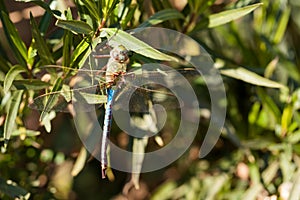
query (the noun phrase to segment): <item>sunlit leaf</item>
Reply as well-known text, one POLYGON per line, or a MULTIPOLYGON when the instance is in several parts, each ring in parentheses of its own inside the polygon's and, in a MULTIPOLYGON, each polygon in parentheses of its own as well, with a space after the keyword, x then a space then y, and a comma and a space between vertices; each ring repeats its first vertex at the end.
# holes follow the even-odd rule
MULTIPOLYGON (((56 95, 52 95, 47 99, 46 100, 45 106, 43 111, 42 112, 40 116, 40 121, 44 121, 43 120, 46 114, 47 113, 54 107, 58 99, 59 95, 58 94, 56 95)), ((57 91, 61 89, 62 85, 62 80, 63 82, 62 78, 58 78, 54 84, 54 85, 51 92, 52 92, 52 93, 57 91)))
POLYGON ((286 133, 287 135, 287 131, 292 119, 293 113, 293 106, 290 104, 288 104, 284 109, 282 114, 281 125, 281 134, 283 137, 286 133))
POLYGON ((244 193, 241 199, 246 200, 256 200, 259 195, 263 189, 263 185, 261 184, 252 184, 252 186, 244 192, 244 193))
POLYGON ((168 20, 175 19, 184 19, 184 15, 180 12, 174 9, 166 9, 158 12, 153 15, 147 20, 141 24, 140 23, 139 28, 149 27, 150 26, 158 24, 168 20))
POLYGON ((296 174, 295 172, 295 174, 293 178, 294 178, 293 185, 289 194, 289 196, 288 200, 290 200, 299 199, 300 193, 300 170, 298 170, 296 174))
POLYGON ((241 17, 246 15, 254 10, 260 6, 264 5, 261 3, 257 3, 255 4, 244 7, 230 10, 221 12, 219 13, 210 15, 209 18, 208 28, 211 28, 222 25, 237 19, 241 17))
POLYGON ((87 9, 92 17, 98 21, 99 23, 100 21, 100 17, 98 9, 97 11, 97 6, 95 1, 93 0, 81 0, 84 4, 84 5, 87 9))
POLYGON ((106 32, 111 37, 110 40, 111 40, 126 47, 129 50, 133 51, 142 55, 146 57, 152 58, 157 60, 176 61, 178 60, 176 58, 163 53, 155 49, 149 45, 130 34, 124 31, 113 28, 103 28, 102 30, 106 32))
POLYGON ((92 34, 93 30, 91 26, 85 22, 77 20, 57 20, 56 25, 60 27, 70 31, 76 34, 84 34, 88 35, 92 34))
POLYGON ((41 0, 16 0, 14 1, 25 2, 31 2, 43 8, 47 11, 52 14, 56 17, 60 17, 61 16, 61 12, 57 10, 51 9, 49 5, 49 3, 48 5, 45 1, 41 0))
POLYGON ((16 90, 18 91, 14 91, 10 100, 8 107, 8 111, 5 122, 4 127, 4 136, 5 140, 9 140, 14 128, 16 124, 16 122, 15 122, 18 112, 19 107, 21 102, 23 91, 24 90, 16 90))
POLYGON ((135 189, 139 189, 139 179, 142 168, 142 164, 144 159, 145 153, 145 149, 148 143, 148 137, 143 137, 145 138, 134 138, 133 141, 133 153, 132 164, 133 168, 132 171, 131 180, 135 188, 135 189))
POLYGON ((273 88, 284 88, 285 86, 281 84, 271 80, 265 78, 259 75, 244 68, 238 67, 240 68, 232 69, 222 69, 220 70, 221 74, 237 79, 238 79, 251 84, 261 86, 273 88))
POLYGON ((26 135, 24 136, 33 137, 40 135, 41 134, 40 131, 30 130, 26 129, 24 133, 23 130, 17 129, 19 130, 12 131, 14 132, 10 135, 13 136, 21 136, 19 135, 23 133, 26 135))
POLYGON ((71 172, 72 176, 77 176, 82 170, 86 162, 87 158, 87 151, 85 147, 81 147, 81 149, 75 163, 71 172))
POLYGON ((121 27, 125 27, 123 28, 127 27, 127 25, 130 21, 134 19, 135 14, 138 7, 138 5, 137 4, 133 4, 131 5, 130 5, 128 9, 129 9, 123 16, 121 21, 120 24, 121 22, 121 27))
POLYGON ((40 80, 34 79, 24 79, 22 80, 14 80, 12 84, 19 90, 23 89, 30 90, 37 90, 44 89, 50 86, 51 86, 51 84, 40 80))
POLYGON ((4 93, 7 93, 11 86, 14 80, 20 73, 28 71, 23 66, 19 65, 16 65, 12 67, 6 75, 4 81, 4 93))
POLYGON ((104 0, 102 4, 102 11, 104 16, 103 17, 106 21, 107 19, 111 13, 115 8, 117 4, 120 1, 118 0, 104 0))
POLYGON ((5 34, 12 51, 13 51, 12 54, 15 55, 15 56, 19 63, 25 67, 26 66, 27 56, 27 51, 25 43, 22 40, 15 27, 12 22, 4 11, 1 11, 0 16, 5 34))
MULTIPOLYGON (((99 37, 97 37, 89 43, 88 41, 84 40, 81 41, 76 47, 71 57, 71 62, 70 66, 73 68, 76 67, 80 68, 83 66, 87 59, 90 55, 92 51, 96 46, 97 44, 101 42, 101 38, 99 37)), ((94 57, 91 58, 94 59, 94 57)))
POLYGON ((282 14, 282 15, 277 26, 277 29, 274 36, 273 41, 276 43, 282 42, 281 41, 286 32, 286 29, 290 18, 291 8, 289 7, 287 7, 282 14))
POLYGON ((50 133, 52 128, 51 123, 51 122, 56 116, 56 115, 55 111, 51 110, 53 111, 48 112, 50 111, 46 112, 43 112, 43 118, 40 117, 41 125, 43 125, 44 126, 46 131, 49 133, 50 133))
POLYGON ((276 161, 271 162, 265 170, 263 171, 262 175, 262 179, 266 185, 270 184, 271 182, 276 176, 278 172, 279 167, 279 163, 278 160, 274 160, 276 161))
POLYGON ((163 196, 165 199, 173 197, 172 196, 172 191, 174 191, 176 189, 177 185, 175 181, 171 181, 171 180, 159 186, 154 192, 151 197, 152 200, 161 200, 163 196))

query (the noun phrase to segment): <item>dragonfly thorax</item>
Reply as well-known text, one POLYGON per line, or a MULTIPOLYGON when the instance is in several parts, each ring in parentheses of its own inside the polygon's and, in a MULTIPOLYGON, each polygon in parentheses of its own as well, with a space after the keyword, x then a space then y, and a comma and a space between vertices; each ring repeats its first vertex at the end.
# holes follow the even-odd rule
POLYGON ((118 45, 118 46, 113 48, 113 49, 110 53, 111 58, 119 62, 119 63, 123 63, 127 61, 128 59, 128 55, 129 51, 122 45, 118 45))
POLYGON ((110 84, 110 85, 114 85, 118 79, 115 78, 119 77, 122 74, 126 72, 126 67, 129 60, 128 53, 130 52, 122 45, 118 45, 111 50, 110 55, 109 62, 108 60, 106 71, 106 82, 110 84))

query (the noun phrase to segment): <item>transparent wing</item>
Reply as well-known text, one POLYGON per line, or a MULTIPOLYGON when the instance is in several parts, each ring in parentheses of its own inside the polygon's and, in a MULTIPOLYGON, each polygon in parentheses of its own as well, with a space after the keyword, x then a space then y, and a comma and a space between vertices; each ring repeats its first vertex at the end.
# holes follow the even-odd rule
POLYGON ((127 110, 131 112, 149 112, 149 101, 153 104, 158 104, 164 107, 164 109, 175 109, 183 106, 183 102, 181 100, 180 93, 185 90, 185 87, 187 83, 187 79, 194 77, 199 77, 199 72, 191 68, 186 69, 176 70, 161 70, 155 69, 143 70, 140 72, 130 72, 123 76, 123 77, 116 88, 117 90, 114 100, 113 104, 116 109, 123 109, 127 110))
POLYGON ((70 112, 68 105, 72 103, 74 107, 75 106, 85 106, 83 107, 91 109, 91 105, 98 105, 106 102, 106 95, 100 92, 105 86, 105 70, 81 69, 76 69, 62 66, 54 65, 46 65, 37 69, 36 76, 41 78, 55 76, 59 77, 63 77, 65 84, 61 86, 61 91, 49 92, 39 96, 35 98, 29 107, 35 109, 48 112, 54 110, 60 112, 70 112))
POLYGON ((106 103, 107 99, 106 95, 99 92, 99 86, 95 85, 82 88, 74 89, 70 89, 68 86, 64 85, 60 91, 47 93, 36 97, 33 101, 28 107, 39 110, 48 112, 54 110, 60 112, 71 112, 68 106, 71 103, 73 107, 82 108, 83 111, 91 111, 91 109, 95 109, 95 105, 99 106, 104 103, 106 103))
MULTIPOLYGON (((172 109, 182 107, 182 103, 176 92, 180 89, 182 90, 185 83, 181 80, 189 76, 199 75, 199 73, 192 68, 177 70, 162 70, 158 68, 153 69, 132 71, 120 76, 116 77, 116 86, 112 86, 116 91, 113 104, 115 109, 121 109, 133 112, 149 112, 149 101, 155 104, 160 104, 166 109, 172 109)), ((43 111, 48 111, 53 110, 61 112, 70 112, 68 105, 72 103, 74 106, 82 108, 82 110, 89 111, 96 108, 92 105, 99 105, 107 102, 107 99, 105 89, 107 86, 105 82, 105 71, 101 70, 90 70, 84 69, 78 70, 60 66, 54 66, 52 65, 43 67, 47 70, 70 71, 75 73, 68 85, 64 85, 60 91, 47 93, 39 96, 34 99, 32 104, 28 105, 32 108, 43 111), (49 98, 51 102, 49 105, 49 98), (72 89, 68 86, 71 85, 72 89)))

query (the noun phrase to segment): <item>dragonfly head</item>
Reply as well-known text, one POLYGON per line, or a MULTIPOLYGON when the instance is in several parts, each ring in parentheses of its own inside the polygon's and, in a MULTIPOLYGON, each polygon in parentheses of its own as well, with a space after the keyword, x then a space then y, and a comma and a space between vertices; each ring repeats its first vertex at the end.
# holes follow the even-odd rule
POLYGON ((121 63, 123 63, 127 61, 129 57, 129 52, 123 45, 119 45, 115 47, 114 47, 112 51, 110 53, 111 57, 115 60, 116 60, 121 63))

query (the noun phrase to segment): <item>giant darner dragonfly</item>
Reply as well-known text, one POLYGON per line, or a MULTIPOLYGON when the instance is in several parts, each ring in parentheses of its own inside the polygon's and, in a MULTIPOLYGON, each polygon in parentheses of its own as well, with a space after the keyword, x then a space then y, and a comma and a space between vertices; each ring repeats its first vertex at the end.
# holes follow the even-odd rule
MULTIPOLYGON (((112 105, 122 105, 122 102, 117 101, 118 97, 125 95, 128 88, 134 88, 130 91, 134 90, 141 91, 153 101, 157 100, 159 103, 166 102, 165 106, 177 107, 181 104, 172 93, 165 88, 162 90, 158 90, 157 85, 154 83, 163 81, 167 84, 173 84, 172 87, 176 87, 176 84, 180 85, 180 82, 175 83, 176 76, 172 76, 173 71, 164 71, 157 65, 152 66, 150 71, 142 71, 142 76, 136 72, 126 72, 129 61, 129 51, 122 45, 116 45, 110 52, 109 59, 105 67, 100 70, 79 70, 77 73, 78 85, 72 89, 68 88, 62 88, 61 90, 44 94, 34 99, 31 107, 48 113, 50 110, 61 111, 66 111, 69 103, 78 103, 81 105, 96 105, 106 103, 105 116, 104 115, 103 131, 101 145, 101 153, 100 157, 102 172, 102 178, 106 177, 105 173, 107 166, 107 159, 106 150, 108 146, 108 139, 110 132, 112 120, 112 105), (153 84, 151 88, 143 88, 146 75, 148 80, 151 79, 153 84), (83 75, 78 77, 79 72, 83 75), (97 93, 102 92, 102 95, 97 93), (94 80, 98 81, 96 84, 94 80)), ((147 112, 147 107, 143 106, 135 100, 135 104, 129 108, 131 112, 140 112, 134 107, 138 107, 141 112, 147 112)), ((59 69, 66 71, 73 70, 65 67, 55 66, 45 66, 45 69, 53 70, 54 69, 59 69)), ((192 74, 196 72, 192 69, 185 69, 181 72, 192 74)), ((131 99, 125 97, 121 98, 122 99, 131 99)), ((136 95, 140 98, 141 98, 141 95, 136 95)), ((88 109, 84 109, 84 111, 88 111, 88 109)), ((88 108, 92 108, 89 106, 85 107, 88 108)))

